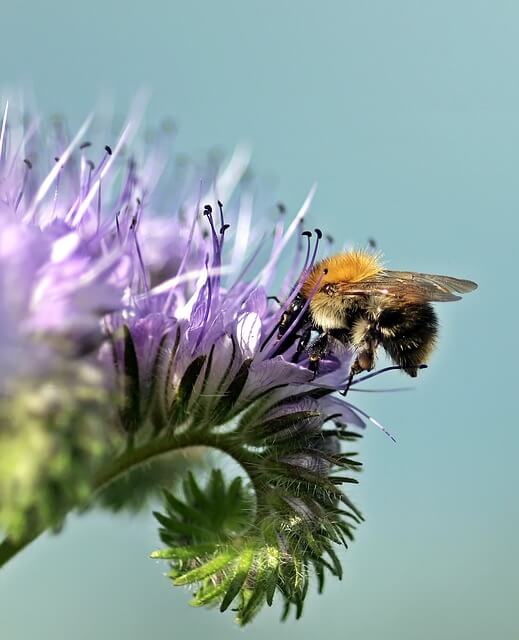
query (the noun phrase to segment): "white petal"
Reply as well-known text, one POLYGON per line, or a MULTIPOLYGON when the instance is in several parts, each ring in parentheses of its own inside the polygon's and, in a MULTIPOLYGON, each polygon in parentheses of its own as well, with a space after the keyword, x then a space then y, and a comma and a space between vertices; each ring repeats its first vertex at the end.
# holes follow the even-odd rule
POLYGON ((237 336, 239 345, 244 357, 249 358, 255 354, 261 335, 261 330, 262 326, 259 314, 252 312, 241 315, 237 322, 237 336))

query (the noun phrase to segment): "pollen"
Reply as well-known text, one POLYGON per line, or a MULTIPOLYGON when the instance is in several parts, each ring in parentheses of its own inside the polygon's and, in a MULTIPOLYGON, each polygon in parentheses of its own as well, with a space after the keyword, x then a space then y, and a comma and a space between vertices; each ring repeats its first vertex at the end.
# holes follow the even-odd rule
POLYGON ((380 256, 361 250, 352 251, 340 253, 324 259, 315 265, 304 283, 302 289, 303 296, 308 297, 320 279, 320 285, 339 282, 360 282, 377 274, 382 270, 382 266, 380 262, 380 256))

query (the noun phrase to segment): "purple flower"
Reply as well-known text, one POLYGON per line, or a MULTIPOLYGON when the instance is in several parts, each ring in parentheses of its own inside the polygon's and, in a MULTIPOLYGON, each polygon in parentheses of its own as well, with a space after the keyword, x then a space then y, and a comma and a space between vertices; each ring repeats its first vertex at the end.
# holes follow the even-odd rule
MULTIPOLYGON (((239 149, 224 166, 177 167, 169 188, 167 162, 160 140, 139 163, 131 145, 139 118, 132 114, 114 145, 87 140, 93 119, 88 119, 72 139, 60 121, 49 132, 33 124, 19 128, 16 115, 5 109, 0 129, 0 449, 9 452, 0 465, 0 524, 14 537, 24 537, 28 525, 58 525, 69 508, 92 500, 97 489, 142 462, 186 446, 214 446, 234 457, 248 473, 256 494, 257 520, 244 536, 225 538, 229 545, 220 559, 222 534, 215 537, 214 545, 185 564, 190 551, 185 547, 177 568, 195 582, 193 563, 236 561, 233 571, 247 563, 256 568, 228 593, 242 594, 240 620, 247 621, 253 615, 251 590, 270 579, 268 602, 278 581, 287 604, 299 607, 305 592, 297 576, 306 575, 312 563, 320 579, 325 567, 341 575, 330 545, 352 534, 343 514, 358 522, 360 515, 338 486, 353 479, 331 475, 337 467, 355 471, 358 463, 340 453, 340 439, 352 439, 369 417, 333 391, 346 387, 353 354, 338 342, 322 360, 318 372, 311 372, 307 355, 296 358, 296 323, 278 338, 279 321, 317 260, 322 232, 300 234, 313 197, 313 189, 293 218, 288 220, 283 208, 255 206, 255 186, 246 177, 249 155, 239 149), (60 465, 46 464, 57 450, 60 465), (332 565, 320 559, 326 552, 332 559, 332 565)), ((238 484, 227 495, 220 475, 215 474, 212 495, 228 501, 229 521, 243 523, 243 514, 234 520, 233 506, 252 503, 249 495, 238 501, 238 484)), ((173 521, 185 532, 191 524, 162 516, 167 544, 196 545, 199 539, 167 530, 173 521)), ((191 512, 201 507, 203 495, 191 482, 191 512)), ((224 573, 201 590, 227 583, 229 576, 224 573)), ((170 511, 186 514, 170 496, 170 511)))

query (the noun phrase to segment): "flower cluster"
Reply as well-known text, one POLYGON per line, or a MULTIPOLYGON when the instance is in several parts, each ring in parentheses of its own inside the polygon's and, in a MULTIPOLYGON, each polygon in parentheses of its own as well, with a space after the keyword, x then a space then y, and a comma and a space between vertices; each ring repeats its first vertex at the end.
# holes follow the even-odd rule
POLYGON ((349 539, 362 516, 340 488, 360 466, 353 454, 341 453, 340 440, 355 440, 366 416, 345 399, 332 394, 347 382, 353 354, 339 344, 322 362, 317 374, 309 370, 307 358, 294 362, 294 329, 278 339, 277 326, 317 257, 322 232, 301 234, 313 193, 289 223, 285 211, 253 211, 254 186, 246 180, 248 157, 238 150, 224 167, 175 164, 168 182, 167 155, 159 142, 142 161, 129 152, 138 117, 131 116, 113 146, 89 141, 88 134, 96 130, 89 119, 72 139, 61 121, 46 129, 6 109, 0 127, 0 525, 7 535, 4 547, 21 546, 48 526, 57 527, 70 509, 106 497, 124 474, 133 474, 129 488, 113 498, 119 508, 140 489, 134 482, 154 490, 174 477, 177 463, 172 453, 188 447, 212 447, 227 453, 241 465, 249 481, 228 481, 215 471, 205 487, 189 474, 182 493, 165 492, 165 514, 157 514, 166 548, 153 556, 170 560, 175 584, 197 584, 194 604, 220 603, 222 611, 233 603, 243 624, 277 593, 299 616, 313 569, 321 589, 326 570, 340 577, 341 566, 333 546, 349 539), (135 474, 144 462, 154 464, 139 477, 135 474))

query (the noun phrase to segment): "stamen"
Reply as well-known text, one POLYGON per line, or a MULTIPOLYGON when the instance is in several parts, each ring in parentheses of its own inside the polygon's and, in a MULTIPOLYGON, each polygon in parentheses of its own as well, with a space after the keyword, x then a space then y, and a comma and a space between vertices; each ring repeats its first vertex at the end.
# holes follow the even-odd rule
MULTIPOLYGON (((147 293, 149 291, 149 287, 144 263, 139 243, 137 237, 137 227, 139 216, 139 208, 132 219, 130 226, 130 230, 133 231, 133 235, 136 249, 142 277, 144 289, 147 293)), ((140 199, 138 205, 140 208, 140 199)))
MULTIPOLYGON (((246 273, 252 265, 259 254, 263 246, 263 242, 265 239, 265 235, 263 235, 258 245, 249 259, 242 269, 238 276, 231 286, 228 290, 228 294, 242 281, 246 273)), ((249 286, 247 290, 251 289, 253 287, 249 286)))
POLYGON ((194 211, 193 219, 190 230, 184 253, 176 277, 178 277, 182 274, 190 252, 191 247, 197 220, 198 212, 200 207, 201 191, 201 184, 200 182, 198 197, 194 211))
POLYGON ((120 211, 121 210, 117 211, 115 216, 116 226, 116 231, 118 239, 120 244, 122 244, 122 240, 121 237, 119 219, 120 211))
POLYGON ((99 229, 101 220, 101 206, 102 198, 101 194, 102 190, 102 180, 99 181, 99 186, 97 196, 96 218, 97 224, 97 229, 99 229))
POLYGON ((310 293, 303 307, 300 312, 299 312, 286 332, 275 344, 274 349, 270 352, 268 357, 271 357, 274 352, 278 351, 280 347, 290 334, 291 335, 296 328, 298 321, 303 317, 307 310, 323 279, 328 272, 328 269, 323 269, 323 272, 320 276, 310 293))
MULTIPOLYGON (((56 209, 58 197, 60 183, 61 173, 62 166, 58 172, 58 174, 56 180, 56 184, 54 192, 53 204, 53 208, 52 210, 53 216, 54 216, 56 209)), ((56 156, 54 159, 56 163, 60 163, 60 157, 56 156)))
MULTIPOLYGON (((219 199, 217 202, 219 208, 220 214, 221 227, 223 228, 225 225, 224 217, 223 212, 223 205, 221 201, 219 199)), ((229 226, 228 224, 227 227, 229 226)))
POLYGON ((29 159, 25 158, 23 161, 25 166, 24 169, 24 173, 20 190, 15 202, 14 210, 17 211, 19 205, 21 201, 25 189, 29 171, 32 169, 32 164, 29 159))
POLYGON ((0 159, 1 161, 3 156, 4 150, 4 142, 7 123, 7 118, 9 106, 9 102, 7 100, 6 103, 2 120, 2 124, 0 132, 0 159))
MULTIPOLYGON (((307 250, 304 264, 302 270, 287 299, 284 304, 278 312, 278 317, 281 318, 282 314, 289 308, 299 291, 309 271, 312 266, 312 262, 317 252, 318 243, 322 236, 322 232, 318 229, 315 230, 317 237, 316 247, 313 254, 312 260, 308 263, 311 247, 310 240, 312 236, 312 232, 308 230, 303 231, 301 235, 307 237, 307 250)), ((279 319, 275 324, 273 328, 268 334, 261 346, 260 351, 261 352, 272 338, 279 326, 281 320, 279 319)), ((299 314, 293 324, 294 327, 300 316, 299 314)), ((284 337, 292 332, 292 327, 285 335, 284 337)), ((278 350, 279 342, 275 349, 278 350)), ((304 308, 308 308, 306 304, 304 308)))
POLYGON ((199 346, 201 341, 205 335, 205 331, 211 307, 212 299, 212 293, 211 278, 209 274, 209 255, 206 255, 205 265, 207 273, 207 298, 206 307, 204 313, 204 317, 201 331, 198 337, 197 341, 193 350, 193 354, 199 346))
POLYGON ((212 215, 212 209, 211 205, 207 204, 204 207, 203 213, 208 219, 210 224, 213 242, 213 250, 215 257, 218 253, 219 245, 217 236, 212 215))
POLYGON ((373 418, 368 414, 357 407, 345 402, 345 403, 350 409, 354 413, 358 413, 369 421, 376 426, 396 444, 396 439, 383 425, 373 418))
POLYGON ((221 226, 219 232, 221 237, 219 241, 220 262, 222 254, 225 232, 230 226, 230 224, 226 224, 224 219, 223 208, 223 203, 219 200, 217 201, 220 213, 220 218, 221 226))

